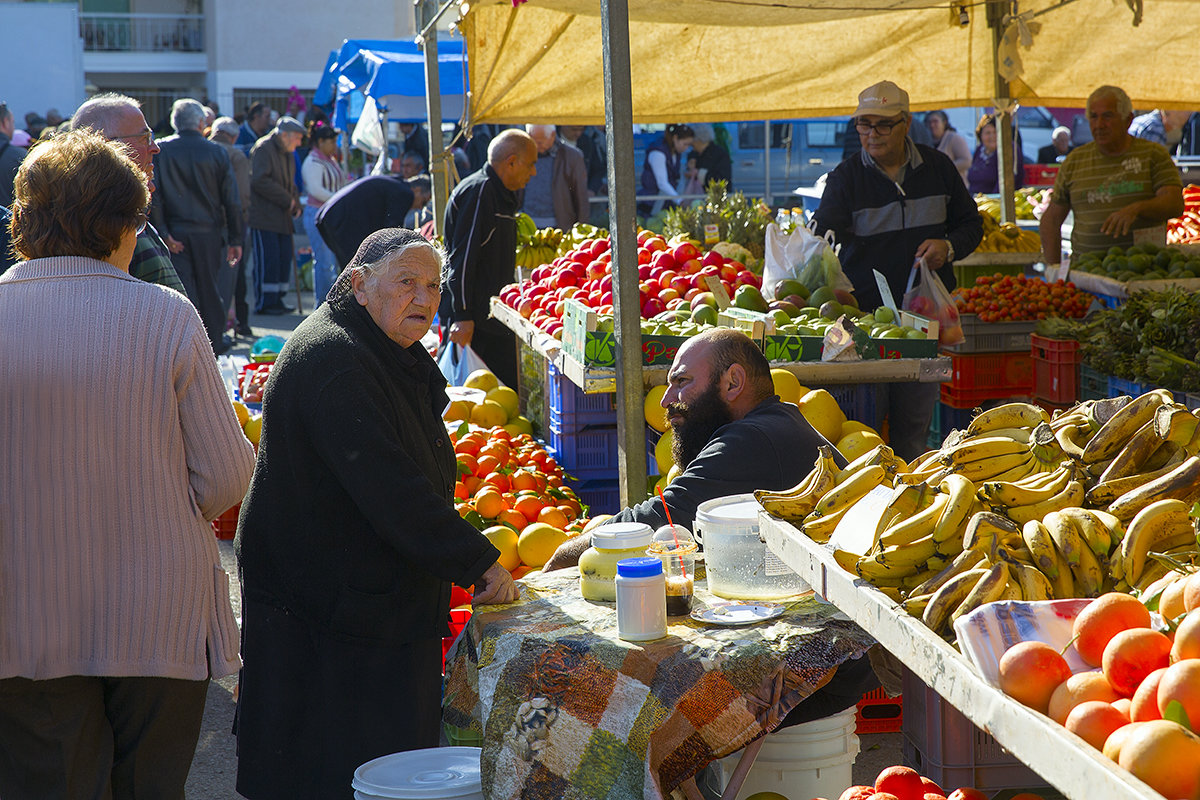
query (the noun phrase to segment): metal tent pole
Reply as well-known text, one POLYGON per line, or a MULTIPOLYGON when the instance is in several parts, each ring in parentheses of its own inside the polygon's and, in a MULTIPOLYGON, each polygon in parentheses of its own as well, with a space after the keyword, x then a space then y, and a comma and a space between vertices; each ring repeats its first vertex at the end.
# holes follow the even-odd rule
POLYGON ((610 228, 613 254, 615 338, 619 355, 616 372, 620 499, 623 507, 628 507, 646 498, 647 490, 643 405, 644 395, 636 232, 636 197, 634 179, 631 77, 629 38, 628 0, 601 0, 602 40, 604 59, 604 84, 607 139, 610 228))
POLYGON ((422 45, 425 58, 426 100, 430 152, 426 154, 431 176, 431 187, 433 210, 434 235, 441 235, 445 207, 449 192, 449 182, 444 153, 444 142, 441 124, 442 118, 436 20, 440 13, 436 0, 420 0, 420 20, 423 36, 422 45))

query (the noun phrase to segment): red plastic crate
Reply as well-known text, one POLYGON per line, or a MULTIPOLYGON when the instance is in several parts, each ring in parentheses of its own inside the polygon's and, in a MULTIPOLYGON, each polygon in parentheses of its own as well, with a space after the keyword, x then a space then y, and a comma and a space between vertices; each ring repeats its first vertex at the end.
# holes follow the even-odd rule
POLYGON ((450 617, 449 624, 451 635, 442 639, 443 674, 445 670, 445 658, 449 650, 468 623, 472 615, 472 610, 469 608, 452 608, 449 613, 450 617))
POLYGON ((1079 399, 1080 385, 1080 356, 1079 343, 1075 341, 1051 339, 1033 335, 1032 340, 1032 351, 1034 374, 1033 396, 1060 405, 1069 404, 1079 399))
POLYGON ((1033 164, 1026 164, 1023 169, 1024 173, 1024 184, 1030 186, 1052 186, 1055 182, 1059 169, 1059 165, 1033 164))
POLYGON ((230 540, 235 538, 237 528, 240 509, 240 502, 220 515, 211 524, 217 539, 230 540))
POLYGON ((884 689, 880 688, 866 694, 857 705, 856 716, 856 734, 885 733, 901 732, 902 724, 903 696, 889 697, 884 689))

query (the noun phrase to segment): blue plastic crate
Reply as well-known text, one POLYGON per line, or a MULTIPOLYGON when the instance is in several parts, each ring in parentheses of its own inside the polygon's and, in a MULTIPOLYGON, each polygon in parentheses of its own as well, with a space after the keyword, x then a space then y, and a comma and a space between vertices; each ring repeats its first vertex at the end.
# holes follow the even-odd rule
POLYGON ((1080 389, 1079 394, 1080 400, 1093 400, 1106 399, 1108 395, 1110 377, 1082 363, 1080 367, 1080 389))
POLYGON ((812 389, 824 389, 832 395, 847 418, 869 425, 877 431, 880 427, 876 394, 877 384, 861 383, 853 384, 815 385, 803 384, 812 389))
POLYGON ((616 425, 616 393, 612 392, 587 394, 556 369, 553 363, 548 363, 546 392, 549 406, 549 424, 561 431, 576 431, 586 427, 616 425))
MULTIPOLYGON (((942 439, 954 429, 965 430, 974 416, 974 409, 958 409, 943 403, 939 403, 938 411, 939 421, 939 431, 942 439)), ((937 444, 940 448, 940 440, 937 444)))
MULTIPOLYGON (((617 426, 602 426, 585 428, 574 432, 563 431, 552 425, 547 430, 546 444, 548 452, 569 475, 580 481, 605 480, 616 480, 619 468, 619 452, 617 426)), ((652 448, 647 453, 647 472, 652 475, 658 472, 652 448)))
POLYGON ((580 501, 589 507, 588 512, 589 516, 595 516, 599 514, 615 514, 622 510, 620 500, 620 491, 617 479, 588 480, 576 485, 574 490, 580 501))
POLYGON ((1154 387, 1134 381, 1123 379, 1116 376, 1109 376, 1108 381, 1108 397, 1118 397, 1124 395, 1128 395, 1133 398, 1136 398, 1154 388, 1154 387))

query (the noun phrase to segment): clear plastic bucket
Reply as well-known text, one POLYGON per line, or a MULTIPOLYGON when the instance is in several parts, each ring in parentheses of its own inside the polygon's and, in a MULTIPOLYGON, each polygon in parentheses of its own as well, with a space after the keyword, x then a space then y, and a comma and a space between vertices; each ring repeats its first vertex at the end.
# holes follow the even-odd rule
POLYGON ((730 599, 765 600, 784 598, 808 591, 810 586, 779 559, 759 538, 758 512, 761 507, 750 493, 708 500, 699 505, 695 518, 695 537, 703 546, 709 592, 730 599))

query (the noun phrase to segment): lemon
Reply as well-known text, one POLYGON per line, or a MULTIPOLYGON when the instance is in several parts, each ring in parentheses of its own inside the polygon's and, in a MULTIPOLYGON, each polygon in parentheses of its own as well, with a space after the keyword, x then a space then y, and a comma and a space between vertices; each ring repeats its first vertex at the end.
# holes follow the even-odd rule
POLYGON ((507 414, 506 422, 516 417, 519 411, 519 398, 516 391, 506 386, 499 386, 487 392, 486 400, 493 401, 497 403, 503 407, 507 414))
POLYGON ((672 452, 673 431, 669 429, 663 433, 655 447, 655 457, 660 473, 664 475, 668 474, 674 463, 672 452))
POLYGON ((492 400, 486 400, 470 409, 470 422, 485 428, 497 427, 506 424, 508 420, 508 414, 504 407, 492 400))
POLYGON ((842 425, 839 439, 844 438, 850 434, 857 431, 867 432, 877 434, 877 432, 870 426, 864 423, 854 420, 848 420, 842 425))
POLYGON ((247 439, 253 444, 258 445, 260 441, 263 422, 262 414, 251 416, 242 428, 247 439))
POLYGON ((852 461, 861 455, 883 444, 883 439, 873 432, 865 431, 854 431, 839 440, 835 445, 836 449, 844 455, 848 461, 852 461))
POLYGON ((528 418, 518 415, 502 427, 512 435, 525 434, 533 436, 533 428, 532 423, 528 418))
POLYGON ((471 411, 474 406, 474 404, 466 400, 452 400, 443 413, 443 419, 449 421, 468 421, 471 415, 471 411))
POLYGON ((491 372, 485 369, 481 369, 473 372, 468 376, 463 385, 468 388, 473 388, 488 392, 498 387, 499 383, 498 378, 491 372))
POLYGON ((521 565, 521 560, 518 549, 518 535, 516 531, 504 525, 496 525, 484 530, 482 534, 501 552, 497 561, 502 567, 510 572, 521 565))
POLYGON ((652 428, 660 433, 666 431, 668 426, 665 409, 661 407, 660 403, 666 391, 666 385, 653 386, 648 392, 644 402, 644 416, 647 423, 652 428))
POLYGON ((247 406, 239 401, 232 401, 232 405, 240 426, 244 427, 250 416, 247 406))
POLYGON ((528 525, 521 533, 518 539, 518 552, 521 562, 535 568, 539 568, 545 564, 561 544, 569 538, 566 532, 545 523, 535 522, 528 525))
POLYGON ((584 527, 582 531, 583 533, 587 533, 600 526, 608 522, 612 518, 612 514, 600 514, 590 519, 584 527))
POLYGON ((666 475, 666 481, 667 485, 674 481, 682 472, 681 466, 673 464, 666 475))
POLYGON ((770 371, 776 393, 782 401, 798 404, 800 399, 808 390, 801 385, 797 377, 790 371, 779 368, 775 368, 770 371))
POLYGON ((839 440, 842 426, 846 421, 846 417, 831 394, 823 389, 813 389, 801 397, 798 406, 801 412, 808 422, 829 441, 834 442, 839 440))

